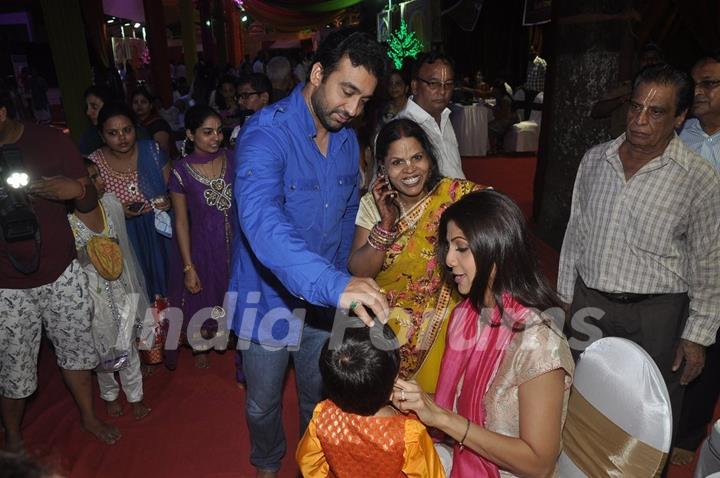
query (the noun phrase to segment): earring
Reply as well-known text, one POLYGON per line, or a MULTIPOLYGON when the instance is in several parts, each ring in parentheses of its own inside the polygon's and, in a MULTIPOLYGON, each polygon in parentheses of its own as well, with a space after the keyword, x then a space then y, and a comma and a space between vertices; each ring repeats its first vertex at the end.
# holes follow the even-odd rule
POLYGON ((183 141, 181 150, 180 152, 182 157, 184 157, 188 155, 188 150, 187 152, 188 147, 188 143, 193 143, 191 142, 193 141, 186 137, 183 141))

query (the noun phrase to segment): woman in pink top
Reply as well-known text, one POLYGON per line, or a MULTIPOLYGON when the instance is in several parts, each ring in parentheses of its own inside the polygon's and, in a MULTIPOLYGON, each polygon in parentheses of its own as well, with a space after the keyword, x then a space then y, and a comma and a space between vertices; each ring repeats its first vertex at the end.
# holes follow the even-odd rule
POLYGON ((427 426, 441 430, 453 442, 452 478, 471 477, 557 476, 556 460, 560 452, 562 431, 574 366, 567 341, 544 312, 561 304, 540 270, 522 213, 507 196, 492 190, 469 193, 447 209, 440 222, 438 258, 447 265, 446 275, 466 298, 454 310, 449 323, 441 370, 434 399, 412 382, 398 380, 392 403, 402 411, 414 411, 427 426))

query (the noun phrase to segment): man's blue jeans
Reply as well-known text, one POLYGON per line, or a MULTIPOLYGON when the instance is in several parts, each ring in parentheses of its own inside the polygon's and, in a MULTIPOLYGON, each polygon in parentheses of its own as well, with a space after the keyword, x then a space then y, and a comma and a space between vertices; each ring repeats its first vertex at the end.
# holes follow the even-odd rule
POLYGON ((319 358, 321 349, 331 333, 305 325, 299 350, 290 352, 287 348, 278 349, 266 347, 255 343, 250 343, 247 349, 242 351, 243 367, 247 382, 246 416, 250 433, 251 445, 250 460, 253 466, 261 470, 276 471, 280 469, 281 461, 286 451, 286 440, 282 422, 282 395, 284 381, 290 356, 292 356, 295 369, 297 390, 300 410, 300 433, 303 434, 311 418, 315 405, 322 399, 323 387, 319 369, 319 358))

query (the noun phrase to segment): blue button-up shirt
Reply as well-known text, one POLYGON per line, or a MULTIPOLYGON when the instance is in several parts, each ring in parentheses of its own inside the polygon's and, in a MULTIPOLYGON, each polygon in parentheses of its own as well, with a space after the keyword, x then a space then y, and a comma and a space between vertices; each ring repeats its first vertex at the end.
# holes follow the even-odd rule
POLYGON ((359 201, 359 148, 354 131, 346 129, 330 134, 327 153, 324 157, 315 142, 316 127, 299 85, 288 97, 260 111, 251 117, 241 131, 235 153, 237 167, 234 190, 241 233, 235 240, 229 291, 237 293, 236 301, 228 307, 230 325, 239 338, 273 346, 299 345, 304 311, 310 305, 333 308, 338 306, 340 296, 350 281, 347 264, 354 232, 354 223, 359 201))
POLYGON ((685 122, 679 134, 684 143, 708 161, 714 167, 716 171, 720 172, 720 131, 712 135, 708 135, 702 128, 697 118, 691 118, 685 122))

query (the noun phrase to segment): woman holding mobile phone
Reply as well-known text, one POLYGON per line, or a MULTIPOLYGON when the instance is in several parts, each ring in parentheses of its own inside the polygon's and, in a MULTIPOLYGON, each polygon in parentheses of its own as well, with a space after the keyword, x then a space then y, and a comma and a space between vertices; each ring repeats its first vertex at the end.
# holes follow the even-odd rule
POLYGON ((371 190, 361 198, 349 266, 350 272, 356 276, 374 278, 386 291, 391 310, 390 325, 398 337, 401 347, 400 378, 414 379, 428 392, 434 392, 443 350, 448 315, 459 299, 458 293, 441 280, 442 266, 435 257, 439 219, 445 209, 469 192, 485 188, 469 181, 441 177, 439 171, 434 150, 424 130, 413 120, 396 118, 381 128, 376 141, 375 159, 379 167, 378 177, 371 190))
POLYGON ((128 235, 134 251, 146 280, 148 298, 152 303, 157 296, 167 297, 167 279, 169 240, 156 231, 154 209, 165 210, 170 209, 166 183, 169 172, 167 156, 154 140, 137 140, 133 114, 130 108, 121 103, 109 103, 102 106, 98 115, 97 126, 106 145, 89 155, 89 159, 97 165, 100 174, 106 185, 106 190, 114 194, 122 204, 125 216, 128 235))

